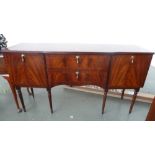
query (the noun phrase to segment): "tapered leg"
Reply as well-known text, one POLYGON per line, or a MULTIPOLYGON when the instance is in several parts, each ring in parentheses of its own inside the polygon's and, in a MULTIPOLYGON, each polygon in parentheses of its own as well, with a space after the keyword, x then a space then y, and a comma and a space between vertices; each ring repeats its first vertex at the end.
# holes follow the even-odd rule
POLYGON ((53 113, 52 98, 51 93, 51 88, 47 88, 48 94, 49 102, 51 113, 53 113))
POLYGON ((25 104, 24 103, 23 96, 21 90, 21 88, 19 87, 15 88, 17 89, 20 100, 23 108, 24 112, 26 112, 25 104))
POLYGON ((27 91, 29 95, 32 95, 28 87, 27 86, 27 91))
POLYGON ((139 89, 135 89, 133 97, 131 103, 129 111, 129 115, 132 111, 133 107, 134 106, 137 95, 137 94, 139 91, 139 89))
POLYGON ((104 112, 105 106, 107 95, 108 89, 105 89, 104 92, 103 100, 102 109, 102 115, 104 112))
POLYGON ((4 77, 8 82, 10 87, 13 94, 14 99, 16 104, 17 109, 19 113, 22 112, 22 109, 20 108, 18 100, 15 86, 13 85, 8 77, 4 77))
POLYGON ((124 95, 125 89, 122 90, 121 99, 123 99, 124 95))
POLYGON ((31 89, 31 93, 34 99, 34 92, 32 87, 31 89))
POLYGON ((28 94, 33 96, 34 99, 34 93, 33 88, 28 88, 27 86, 27 90, 28 94), (30 92, 30 90, 31 90, 31 91, 30 92))

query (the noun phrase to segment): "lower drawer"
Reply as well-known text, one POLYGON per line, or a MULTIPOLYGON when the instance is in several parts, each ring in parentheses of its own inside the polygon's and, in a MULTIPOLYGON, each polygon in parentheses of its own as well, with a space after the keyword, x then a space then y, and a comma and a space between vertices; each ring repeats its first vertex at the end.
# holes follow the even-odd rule
POLYGON ((93 85, 97 85, 103 87, 104 87, 105 83, 106 83, 107 73, 106 73, 101 70, 96 71, 96 70, 89 71, 85 70, 72 70, 66 71, 54 70, 50 69, 49 71, 48 69, 48 77, 50 86, 54 86, 59 84, 74 85, 88 85, 92 84, 93 85))

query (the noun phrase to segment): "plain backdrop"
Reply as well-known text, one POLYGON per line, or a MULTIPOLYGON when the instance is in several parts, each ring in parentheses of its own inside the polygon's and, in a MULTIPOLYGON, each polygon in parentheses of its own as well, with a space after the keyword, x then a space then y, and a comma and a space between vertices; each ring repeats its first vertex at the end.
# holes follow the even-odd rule
MULTIPOLYGON (((125 44, 134 44, 148 49, 154 51, 155 43, 155 0, 0 0, 0 33, 3 33, 7 38, 9 46, 22 42, 47 42, 51 43, 55 42, 68 43, 80 43, 125 44)), ((106 122, 84 122, 72 123, 66 122, 60 123, 56 122, 40 123, 32 122, 20 123, 14 122, 12 123, 1 123, 0 132, 1 138, 0 142, 1 154, 27 154, 62 154, 66 155, 79 154, 77 155, 85 154, 117 154, 121 155, 128 154, 153 154, 154 150, 155 125, 148 123, 131 123, 125 122, 114 123, 106 122)), ((151 64, 155 66, 155 59, 151 64)))
MULTIPOLYGON (((22 42, 49 42, 51 43, 56 42, 67 43, 88 43, 131 44, 141 46, 150 50, 154 52, 155 42, 155 22, 154 18, 155 14, 154 0, 0 0, 0 10, 1 14, 0 19, 0 33, 3 33, 6 37, 8 41, 8 46, 22 42)), ((155 66, 155 60, 151 63, 155 66)))

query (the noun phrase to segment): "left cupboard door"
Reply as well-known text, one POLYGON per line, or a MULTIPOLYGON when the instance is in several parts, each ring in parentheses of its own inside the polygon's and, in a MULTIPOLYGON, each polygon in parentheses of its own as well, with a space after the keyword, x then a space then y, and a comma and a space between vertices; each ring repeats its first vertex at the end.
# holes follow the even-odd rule
POLYGON ((13 81, 16 86, 27 87, 47 87, 47 80, 45 71, 45 67, 44 58, 42 54, 23 53, 5 53, 4 55, 8 70, 9 73, 13 81))

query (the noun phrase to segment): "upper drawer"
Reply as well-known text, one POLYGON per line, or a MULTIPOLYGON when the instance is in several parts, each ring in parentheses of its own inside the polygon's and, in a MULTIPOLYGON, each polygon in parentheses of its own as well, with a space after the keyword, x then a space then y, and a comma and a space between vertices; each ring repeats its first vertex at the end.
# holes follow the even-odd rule
POLYGON ((48 69, 49 68, 61 68, 78 69, 76 68, 85 69, 101 69, 107 71, 110 58, 110 56, 104 55, 74 55, 55 55, 50 54, 46 55, 46 60, 48 69))

